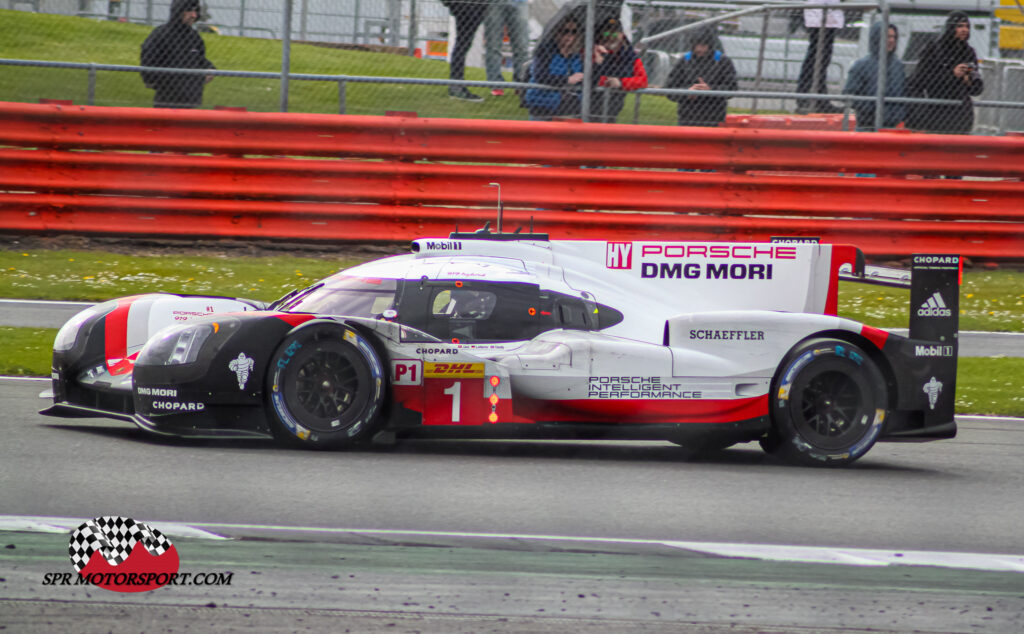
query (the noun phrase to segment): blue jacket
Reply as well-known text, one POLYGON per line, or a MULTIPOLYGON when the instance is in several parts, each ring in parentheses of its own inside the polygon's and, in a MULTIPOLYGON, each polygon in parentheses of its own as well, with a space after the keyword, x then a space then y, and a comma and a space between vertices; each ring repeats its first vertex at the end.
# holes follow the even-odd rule
MULTIPOLYGON (((869 41, 869 55, 858 59, 850 68, 843 92, 846 94, 872 96, 877 95, 877 89, 879 62, 878 53, 882 26, 879 21, 871 26, 869 41)), ((907 82, 903 63, 895 53, 888 56, 885 96, 902 97, 907 96, 907 82)), ((856 131, 871 131, 875 129, 875 119, 876 105, 875 101, 857 101, 852 103, 856 116, 856 131)), ((885 103, 882 127, 891 128, 905 120, 907 111, 905 103, 885 103)), ((898 31, 895 25, 889 25, 896 33, 898 43, 898 31)))
MULTIPOLYGON (((568 76, 578 72, 583 72, 582 56, 578 53, 569 57, 562 56, 553 42, 548 42, 539 48, 530 67, 530 82, 545 84, 557 87, 568 87, 568 76)), ((525 96, 525 103, 531 115, 538 117, 567 116, 580 116, 581 108, 580 92, 574 92, 535 89, 528 89, 525 96)))

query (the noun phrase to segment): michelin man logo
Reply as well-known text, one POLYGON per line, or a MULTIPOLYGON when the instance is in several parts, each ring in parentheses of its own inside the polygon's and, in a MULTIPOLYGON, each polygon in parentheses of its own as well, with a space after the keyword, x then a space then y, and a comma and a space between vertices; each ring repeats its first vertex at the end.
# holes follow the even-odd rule
POLYGON ((923 391, 927 394, 930 408, 934 410, 939 396, 942 390, 943 384, 934 377, 931 377, 931 380, 923 386, 923 391))
POLYGON ((244 352, 240 352, 238 357, 230 361, 229 366, 229 370, 235 373, 238 381, 239 389, 244 389, 245 385, 254 366, 254 360, 245 356, 244 352))

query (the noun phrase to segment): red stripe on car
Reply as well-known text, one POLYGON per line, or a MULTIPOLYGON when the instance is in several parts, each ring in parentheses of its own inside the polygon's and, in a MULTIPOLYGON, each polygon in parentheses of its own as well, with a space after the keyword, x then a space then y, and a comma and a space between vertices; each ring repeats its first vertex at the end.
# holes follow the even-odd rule
POLYGON ((301 314, 281 313, 274 316, 294 327, 298 326, 314 318, 314 316, 309 314, 301 314))
POLYGON ((883 349, 890 333, 881 329, 865 325, 863 325, 860 334, 870 341, 879 349, 883 349))
POLYGON ((618 399, 537 400, 516 399, 513 405, 516 415, 537 421, 554 422, 600 422, 628 424, 659 423, 730 423, 767 415, 769 411, 768 395, 735 399, 696 399, 636 400, 618 399))
POLYGON ((134 296, 120 299, 115 309, 106 315, 104 326, 105 356, 106 367, 111 375, 122 375, 131 372, 134 362, 134 358, 128 358, 127 349, 127 329, 130 306, 138 298, 134 296))

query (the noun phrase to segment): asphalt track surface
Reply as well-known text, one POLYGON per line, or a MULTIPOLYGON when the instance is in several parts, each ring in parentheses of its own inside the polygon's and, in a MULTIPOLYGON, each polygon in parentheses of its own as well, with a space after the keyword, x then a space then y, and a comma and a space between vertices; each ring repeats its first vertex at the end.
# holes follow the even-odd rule
POLYGON ((160 526, 182 521, 234 539, 175 538, 184 570, 234 572, 229 587, 171 587, 130 595, 93 588, 43 586, 44 573, 69 571, 66 528, 49 533, 0 532, 0 623, 13 631, 83 631, 134 630, 275 631, 594 632, 1022 632, 1024 627, 1024 426, 1016 420, 962 418, 957 439, 923 444, 880 444, 851 468, 823 470, 785 466, 748 444, 694 460, 670 443, 625 443, 408 441, 394 447, 335 453, 283 450, 264 442, 188 442, 157 440, 126 424, 94 419, 61 420, 37 416, 43 381, 1 380, 0 385, 0 513, 10 516, 81 518, 121 514, 160 526), (885 549, 899 556, 919 551, 1007 555, 1004 572, 910 566, 850 566, 724 558, 670 544, 674 541, 885 549), (535 535, 598 538, 589 540, 529 539, 535 535))
MULTIPOLYGON (((879 444, 851 469, 819 471, 774 463, 753 444, 690 460, 674 445, 653 443, 489 442, 422 441, 341 454, 281 450, 266 442, 188 442, 157 440, 126 424, 95 419, 61 420, 37 416, 43 381, 0 379, 0 512, 17 520, 0 533, 0 625, 15 631, 80 631, 201 629, 205 631, 506 632, 1008 632, 1024 632, 1024 511, 1024 420, 961 418, 958 439, 926 444, 879 444), (234 572, 230 587, 171 587, 135 594, 41 585, 45 573, 71 571, 66 554, 69 526, 104 513, 143 518, 175 538, 185 570, 234 572), (929 566, 825 565, 802 561, 909 562, 919 550, 925 564, 966 558, 968 569, 929 566), (25 517, 79 518, 48 532, 22 532, 25 517), (192 538, 198 524, 224 540, 192 538), (785 545, 820 547, 820 552, 784 550, 785 545), (777 562, 730 557, 776 557, 777 562)), ((0 300, 0 324, 55 328, 88 304, 0 300)), ((961 333, 961 356, 1024 356, 1023 334, 961 333)))

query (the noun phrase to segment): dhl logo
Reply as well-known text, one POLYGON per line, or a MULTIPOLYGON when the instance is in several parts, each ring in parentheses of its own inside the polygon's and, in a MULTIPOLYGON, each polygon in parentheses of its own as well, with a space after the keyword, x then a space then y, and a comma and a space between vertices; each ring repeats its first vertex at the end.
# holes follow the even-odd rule
POLYGON ((483 378, 484 374, 484 363, 458 363, 426 362, 424 365, 424 377, 429 378, 444 378, 449 377, 472 378, 483 378))

